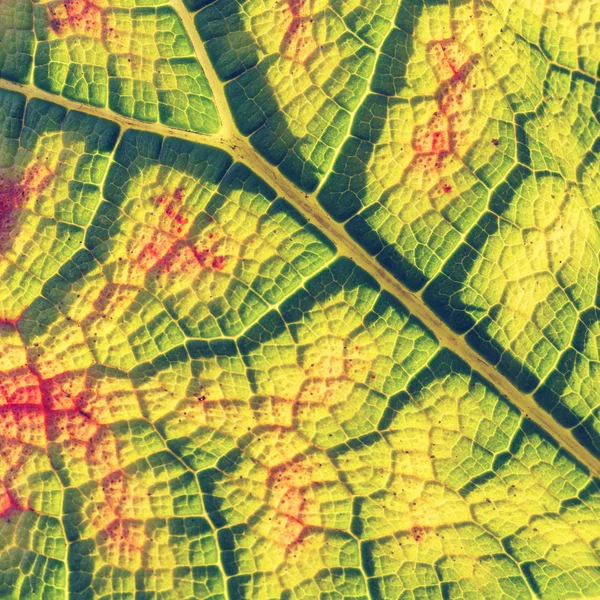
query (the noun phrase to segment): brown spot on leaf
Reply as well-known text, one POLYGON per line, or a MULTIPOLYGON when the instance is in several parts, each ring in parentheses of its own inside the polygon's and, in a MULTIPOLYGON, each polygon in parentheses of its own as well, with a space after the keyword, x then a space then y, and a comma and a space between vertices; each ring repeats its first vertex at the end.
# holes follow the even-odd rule
POLYGON ((425 528, 416 524, 411 527, 409 531, 411 536, 416 542, 421 542, 425 540, 426 534, 425 528))

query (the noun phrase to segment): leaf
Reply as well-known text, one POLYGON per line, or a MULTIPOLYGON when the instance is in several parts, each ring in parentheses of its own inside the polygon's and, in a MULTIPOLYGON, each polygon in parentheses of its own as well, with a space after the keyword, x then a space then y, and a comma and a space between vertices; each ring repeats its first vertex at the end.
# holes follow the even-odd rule
POLYGON ((13 0, 0 4, 0 592, 6 598, 216 599, 593 598, 600 597, 600 291, 600 136, 600 8, 596 0, 529 2, 522 0, 273 1, 203 0, 126 2, 119 0, 13 0))

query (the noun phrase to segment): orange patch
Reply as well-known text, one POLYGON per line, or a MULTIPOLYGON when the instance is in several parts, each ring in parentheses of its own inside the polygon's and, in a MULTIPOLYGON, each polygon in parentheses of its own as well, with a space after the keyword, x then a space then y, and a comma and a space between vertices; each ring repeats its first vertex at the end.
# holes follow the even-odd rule
POLYGON ((77 401, 80 395, 85 389, 85 371, 73 372, 70 371, 61 373, 50 379, 44 380, 39 379, 39 386, 41 390, 45 408, 51 411, 57 411, 77 408, 77 401))
POLYGON ((96 472, 94 478, 99 479, 112 473, 120 468, 116 441, 111 431, 105 427, 100 427, 90 439, 87 446, 86 458, 91 469, 96 472))
POLYGON ((11 497, 6 489, 0 489, 0 516, 5 516, 8 511, 13 507, 13 503, 11 497))
MULTIPOLYGON (((155 203, 163 208, 164 213, 168 219, 166 226, 153 232, 150 239, 140 240, 138 244, 141 249, 137 254, 133 252, 137 264, 145 271, 156 270, 155 275, 166 272, 192 273, 200 268, 223 271, 226 261, 226 257, 218 253, 216 241, 219 237, 219 233, 215 231, 209 234, 205 244, 201 246, 194 246, 184 239, 189 227, 189 218, 185 217, 181 209, 181 203, 185 196, 184 188, 179 187, 171 194, 161 194, 155 199, 155 203)), ((209 222, 214 220, 209 216, 209 222)))
POLYGON ((196 259, 202 268, 206 268, 215 270, 222 271, 225 265, 225 256, 215 254, 212 249, 205 248, 199 250, 194 248, 193 252, 196 259))
POLYGON ((463 67, 470 57, 465 53, 458 43, 451 39, 446 39, 430 42, 429 48, 434 60, 434 66, 437 76, 440 81, 451 79, 456 79, 463 80, 464 74, 461 72, 463 67))
POLYGON ((130 563, 137 564, 141 563, 142 554, 145 538, 136 526, 134 521, 119 519, 115 519, 110 524, 97 534, 97 539, 101 554, 104 546, 108 551, 104 558, 110 561, 115 561, 115 566, 128 566, 130 563))
POLYGON ((450 152, 451 148, 450 143, 450 134, 447 119, 443 113, 437 111, 427 125, 419 128, 415 132, 413 139, 413 147, 416 152, 427 154, 441 154, 450 152))
POLYGON ((154 264, 151 270, 156 271, 156 274, 163 273, 169 273, 173 272, 193 274, 198 267, 193 250, 187 242, 183 240, 176 240, 167 250, 154 264))
POLYGON ((278 538, 278 542, 286 546, 301 541, 301 535, 307 525, 310 501, 307 495, 308 488, 313 481, 314 474, 312 465, 308 464, 305 459, 298 458, 272 469, 268 481, 268 486, 271 492, 274 509, 286 517, 285 525, 278 538))
POLYGON ((18 404, 41 405, 41 395, 37 377, 31 371, 27 366, 22 366, 8 371, 0 372, 0 405, 7 404, 18 404))
POLYGON ((305 528, 304 524, 296 519, 288 518, 287 519, 283 528, 278 535, 278 542, 283 546, 287 547, 294 546, 302 542, 303 540, 305 528))
MULTIPOLYGON (((464 133, 460 131, 460 120, 465 109, 464 103, 470 91, 466 81, 475 66, 476 58, 466 55, 454 41, 445 40, 433 42, 430 46, 430 50, 435 58, 435 66, 440 84, 436 95, 437 103, 437 109, 427 124, 415 129, 412 145, 415 152, 426 157, 431 156, 432 160, 425 159, 418 157, 414 162, 416 166, 425 169, 433 168, 439 171, 446 157, 453 152, 464 133)), ((453 190, 450 186, 444 185, 442 189, 447 194, 453 190)))
POLYGON ((287 5, 284 10, 286 16, 289 20, 280 47, 280 52, 282 56, 303 64, 317 47, 317 43, 312 35, 312 27, 313 19, 307 7, 309 0, 287 0, 287 5))
POLYGON ((107 502, 111 507, 110 520, 114 519, 114 513, 123 496, 116 493, 116 488, 123 488, 118 476, 107 475, 119 470, 117 447, 112 433, 99 425, 85 409, 86 379, 85 371, 65 372, 50 379, 40 378, 32 367, 26 365, 0 373, 0 463, 5 471, 3 484, 0 488, 0 516, 4 516, 10 508, 24 509, 16 504, 12 481, 16 478, 27 459, 30 446, 46 449, 48 443, 61 444, 65 456, 86 460, 94 479, 105 479, 107 502))
POLYGON ((12 439, 22 444, 31 444, 45 448, 47 441, 68 440, 87 442, 97 429, 90 417, 78 405, 80 394, 84 391, 85 373, 64 372, 51 379, 42 379, 28 366, 22 366, 15 369, 0 373, 0 435, 8 439, 12 439))
POLYGON ((164 208, 164 212, 172 224, 168 229, 170 233, 181 234, 186 230, 189 220, 181 211, 181 203, 185 196, 185 189, 179 186, 171 195, 163 194, 159 195, 156 199, 156 203, 164 208))
POLYGON ((153 232, 151 240, 144 244, 141 250, 134 259, 137 264, 145 271, 149 270, 162 260, 171 250, 176 243, 170 236, 158 231, 153 232))
POLYGON ((61 411, 50 411, 47 415, 47 436, 49 441, 71 441, 80 443, 86 445, 94 435, 98 428, 89 415, 79 410, 65 410, 61 411))
POLYGON ((0 406, 0 436, 25 444, 29 444, 44 448, 46 443, 45 420, 45 413, 43 407, 38 405, 14 404, 15 405, 0 406))
POLYGON ((116 470, 105 477, 102 483, 102 488, 107 505, 109 506, 115 515, 120 515, 120 509, 124 503, 128 495, 127 482, 124 474, 122 470, 116 470))
POLYGON ((169 247, 166 253, 157 260, 149 271, 155 271, 156 277, 161 273, 183 273, 192 276, 197 275, 201 269, 206 269, 220 271, 224 270, 226 263, 226 256, 214 252, 214 245, 211 247, 194 247, 184 240, 178 240, 169 247))
POLYGON ((54 173, 43 164, 39 164, 28 167, 22 181, 22 186, 26 192, 33 192, 42 193, 49 185, 54 175, 54 173))

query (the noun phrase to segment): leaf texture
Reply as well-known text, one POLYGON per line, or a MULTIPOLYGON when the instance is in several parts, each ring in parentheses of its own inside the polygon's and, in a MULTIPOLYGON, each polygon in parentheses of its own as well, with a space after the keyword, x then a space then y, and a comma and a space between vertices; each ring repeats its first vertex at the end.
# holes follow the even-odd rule
POLYGON ((0 0, 0 597, 14 599, 193 600, 583 599, 600 597, 600 215, 600 3, 595 0, 170 0, 0 0))

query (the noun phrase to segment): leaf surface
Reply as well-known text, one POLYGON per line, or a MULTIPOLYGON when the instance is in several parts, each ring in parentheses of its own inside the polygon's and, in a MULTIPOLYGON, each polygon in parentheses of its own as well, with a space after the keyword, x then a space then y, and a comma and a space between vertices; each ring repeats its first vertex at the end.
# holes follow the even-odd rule
POLYGON ((0 596, 17 599, 239 599, 595 598, 600 596, 600 489, 599 120, 600 4, 595 1, 314 0, 16 1, 0 3, 0 596))

